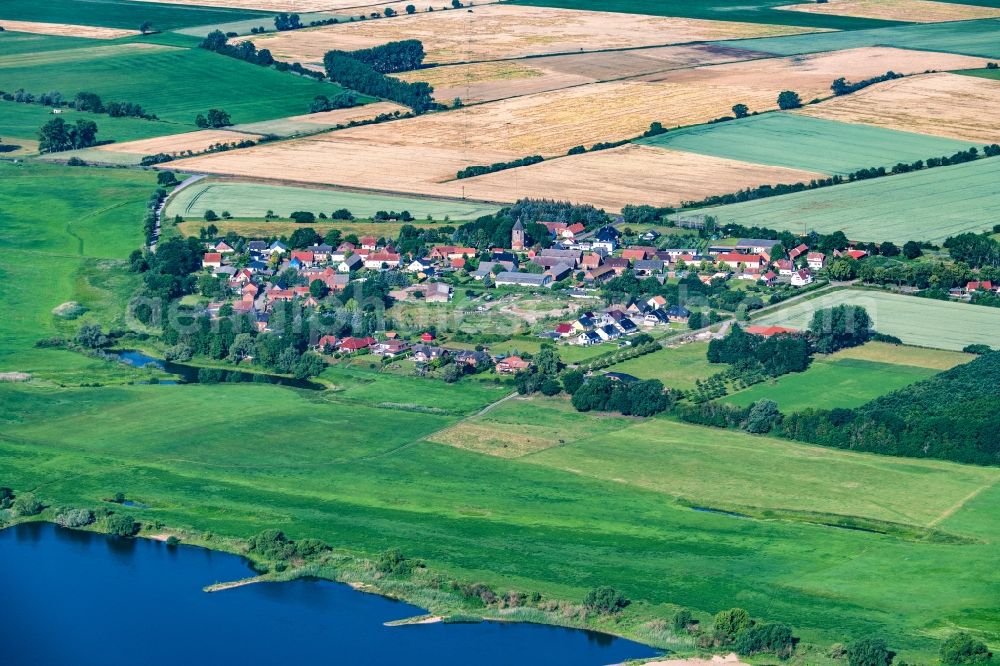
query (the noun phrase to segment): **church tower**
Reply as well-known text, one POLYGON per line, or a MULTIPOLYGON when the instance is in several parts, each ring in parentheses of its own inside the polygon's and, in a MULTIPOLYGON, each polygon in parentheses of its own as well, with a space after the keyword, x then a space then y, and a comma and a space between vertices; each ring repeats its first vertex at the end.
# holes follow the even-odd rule
POLYGON ((511 236, 511 248, 515 251, 524 251, 524 226, 519 218, 512 229, 511 236))

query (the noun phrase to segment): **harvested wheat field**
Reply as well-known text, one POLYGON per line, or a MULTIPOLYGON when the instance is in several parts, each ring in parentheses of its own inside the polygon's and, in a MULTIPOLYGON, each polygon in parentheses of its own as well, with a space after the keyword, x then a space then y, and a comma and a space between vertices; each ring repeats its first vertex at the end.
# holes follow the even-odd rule
POLYGON ((103 145, 93 149, 97 151, 146 155, 152 155, 162 153, 174 155, 180 154, 188 151, 199 152, 206 150, 213 145, 234 143, 250 139, 255 140, 262 138, 257 135, 242 132, 223 130, 201 130, 192 132, 128 142, 103 145))
POLYGON ((33 22, 25 21, 14 21, 2 19, 0 23, 5 30, 16 32, 97 39, 103 39, 107 40, 133 36, 140 33, 136 30, 67 24, 33 22))
POLYGON ((869 124, 894 129, 966 140, 993 143, 1000 139, 1000 116, 995 112, 1000 106, 1000 81, 942 73, 890 81, 875 85, 853 94, 801 109, 795 112, 822 118, 845 122, 869 124))
POLYGON ((806 171, 754 164, 746 162, 632 144, 613 149, 556 159, 530 166, 461 180, 466 196, 493 201, 514 201, 522 197, 551 198, 556 192, 560 198, 578 203, 587 203, 617 212, 626 204, 646 204, 677 207, 684 200, 698 200, 708 196, 733 192, 743 188, 761 185, 807 181, 823 175, 806 171))
POLYGON ((769 87, 774 90, 787 89, 796 91, 804 101, 831 95, 830 85, 835 78, 844 77, 851 81, 857 81, 883 74, 890 70, 904 74, 922 73, 928 70, 956 70, 982 67, 985 63, 982 58, 961 55, 883 47, 870 47, 803 55, 790 56, 761 61, 740 62, 673 71, 641 78, 646 81, 661 81, 682 84, 708 84, 716 86, 752 86, 769 87))
POLYGON ((427 194, 442 193, 439 183, 455 177, 457 171, 473 164, 510 160, 517 156, 507 153, 478 152, 475 157, 456 148, 437 148, 432 146, 379 143, 367 132, 357 135, 363 130, 370 130, 383 126, 371 126, 284 142, 266 144, 252 148, 191 158, 170 163, 173 169, 197 172, 271 179, 301 183, 331 184, 366 189, 427 194))
POLYGON ((668 127, 706 122, 727 112, 735 99, 749 99, 756 109, 774 105, 778 88, 766 89, 637 82, 609 82, 520 97, 466 108, 455 112, 431 114, 400 122, 349 131, 356 137, 372 137, 378 142, 387 141, 401 145, 425 145, 429 147, 449 147, 468 154, 480 164, 490 163, 477 155, 488 152, 505 153, 520 157, 533 154, 548 156, 563 154, 572 147, 632 138, 646 130, 651 122, 659 121, 668 127))
POLYGON ((823 4, 814 2, 775 7, 778 9, 812 13, 884 20, 904 21, 915 23, 930 23, 1000 17, 1000 8, 996 8, 959 4, 930 0, 829 0, 823 4))
POLYGON ((527 59, 452 65, 420 70, 403 74, 398 77, 408 81, 424 81, 435 87, 435 98, 441 101, 449 101, 457 97, 466 102, 482 102, 561 89, 585 84, 656 73, 693 66, 760 58, 766 55, 758 52, 708 45, 680 45, 624 51, 602 52, 551 56, 527 59))
POLYGON ((295 116, 260 122, 235 125, 230 129, 258 134, 271 134, 281 137, 285 137, 333 129, 340 125, 369 120, 383 114, 404 113, 409 112, 409 108, 390 102, 379 102, 370 104, 348 108, 295 116))
POLYGON ((461 196, 465 180, 442 186, 464 167, 511 160, 534 154, 553 156, 565 154, 571 147, 636 137, 655 120, 671 126, 702 123, 728 112, 735 95, 758 109, 774 104, 777 90, 635 82, 615 82, 521 97, 443 113, 429 114, 396 122, 347 129, 303 139, 185 160, 172 164, 177 169, 384 190, 461 196))
POLYGON ((357 22, 272 34, 253 40, 258 47, 269 49, 277 59, 320 64, 325 53, 332 49, 355 50, 403 39, 418 39, 424 43, 428 64, 470 62, 559 53, 674 44, 691 42, 804 33, 804 28, 694 19, 655 17, 616 13, 543 8, 502 4, 457 11, 438 11, 395 19, 357 22))

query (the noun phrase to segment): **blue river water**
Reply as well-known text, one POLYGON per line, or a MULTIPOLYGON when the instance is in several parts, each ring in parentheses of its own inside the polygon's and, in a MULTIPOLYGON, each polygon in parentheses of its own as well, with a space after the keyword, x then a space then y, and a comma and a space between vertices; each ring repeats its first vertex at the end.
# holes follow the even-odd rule
POLYGON ((425 613, 422 609, 327 581, 299 580, 287 583, 250 585, 209 594, 202 591, 203 586, 250 576, 249 564, 240 557, 189 546, 172 547, 146 539, 123 539, 64 529, 48 523, 29 523, 0 531, 0 663, 5 666, 233 664, 345 664, 422 666, 543 664, 547 666, 595 666, 657 655, 656 649, 604 634, 548 626, 510 623, 435 624, 386 627, 382 623, 425 613))

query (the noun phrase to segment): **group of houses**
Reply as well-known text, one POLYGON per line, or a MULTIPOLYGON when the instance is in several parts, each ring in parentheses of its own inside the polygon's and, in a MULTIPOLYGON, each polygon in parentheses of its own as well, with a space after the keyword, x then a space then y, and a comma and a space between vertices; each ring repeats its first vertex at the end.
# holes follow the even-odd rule
POLYGON ((658 325, 668 325, 672 323, 686 324, 691 316, 691 310, 679 305, 668 306, 665 297, 655 296, 644 301, 634 300, 626 304, 612 305, 600 311, 584 311, 575 320, 558 324, 553 331, 546 333, 545 337, 570 343, 586 346, 614 341, 643 331, 658 325))

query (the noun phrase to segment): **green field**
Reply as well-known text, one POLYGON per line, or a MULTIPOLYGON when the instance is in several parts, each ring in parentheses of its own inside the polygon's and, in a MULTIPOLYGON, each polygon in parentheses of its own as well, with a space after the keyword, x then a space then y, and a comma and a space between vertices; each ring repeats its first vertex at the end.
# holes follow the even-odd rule
POLYGON ((843 230, 852 240, 905 242, 909 240, 941 241, 950 236, 969 231, 978 232, 989 229, 1000 216, 1000 158, 990 158, 953 166, 937 168, 706 209, 698 211, 716 217, 720 224, 736 223, 799 232, 805 230, 826 233, 843 230))
MULTIPOLYGON (((113 118, 106 115, 64 109, 59 117, 71 123, 78 119, 89 119, 98 124, 98 140, 103 141, 110 140, 121 142, 156 137, 178 132, 178 126, 171 123, 133 118, 113 118)), ((27 139, 37 141, 40 127, 53 118, 50 108, 35 104, 22 104, 0 100, 0 137, 27 139)), ((64 159, 65 155, 56 153, 54 157, 64 159)), ((101 155, 105 160, 110 155, 101 155)), ((91 149, 89 153, 98 153, 91 149)))
POLYGON ((860 305, 866 308, 878 332, 895 336, 907 344, 941 349, 960 350, 970 344, 996 345, 1000 329, 1000 309, 875 291, 845 289, 826 293, 821 296, 794 304, 754 319, 754 324, 775 325, 801 329, 807 328, 814 313, 818 310, 843 304, 860 305))
POLYGON ((145 21, 152 21, 156 29, 163 30, 259 17, 268 21, 274 13, 195 6, 191 5, 150 3, 127 0, 47 0, 40 2, 25 0, 6 0, 0 8, 0 26, 4 19, 13 20, 100 26, 138 30, 139 25, 145 21))
MULTIPOLYGON (((347 404, 280 387, 248 386, 144 386, 55 390, 2 385, 0 415, 8 424, 0 438, 0 479, 60 503, 92 505, 115 488, 152 507, 139 517, 244 537, 277 523, 290 537, 319 537, 353 552, 372 553, 392 545, 423 559, 440 575, 491 582, 505 589, 538 590, 550 597, 577 599, 596 584, 613 584, 638 603, 630 611, 667 614, 664 604, 683 604, 703 614, 737 604, 764 618, 790 622, 805 639, 831 641, 876 631, 889 635, 906 657, 926 657, 936 649, 935 639, 958 627, 968 627, 996 642, 1000 578, 995 569, 996 523, 990 514, 1000 503, 988 488, 997 481, 997 470, 854 454, 654 420, 512 461, 420 441, 455 421, 448 417, 347 404), (981 542, 950 545, 813 525, 796 519, 755 521, 693 511, 673 501, 676 496, 707 506, 754 505, 787 512, 822 511, 924 526, 940 519, 939 529, 977 537, 981 542), (254 405, 254 419, 223 419, 213 406, 235 402, 254 405), (963 500, 986 488, 973 502, 981 513, 963 516, 963 500), (762 470, 782 470, 770 484, 762 470)), ((533 416, 558 426, 559 412, 533 416)))
POLYGON ((614 365, 605 369, 606 372, 620 372, 633 375, 642 379, 659 379, 666 387, 684 390, 694 389, 696 380, 703 380, 725 369, 724 365, 709 364, 706 357, 708 343, 688 343, 675 348, 668 348, 614 365))
POLYGON ((496 206, 461 201, 361 193, 326 189, 271 185, 243 182, 221 182, 217 180, 206 179, 184 189, 168 201, 167 214, 188 217, 201 217, 208 208, 220 212, 227 209, 234 217, 251 218, 262 218, 269 209, 284 217, 295 211, 330 212, 345 207, 357 217, 372 217, 378 210, 408 211, 418 220, 423 220, 429 215, 440 221, 446 216, 456 220, 468 220, 496 212, 496 206))
POLYGON ((982 78, 996 80, 1000 80, 1000 69, 994 69, 982 68, 984 69, 966 70, 956 71, 955 73, 982 78))
POLYGON ((17 32, 6 30, 0 33, 0 58, 7 56, 25 53, 33 53, 85 47, 100 43, 91 39, 17 32))
POLYGON ((951 139, 886 129, 868 125, 851 124, 781 112, 759 115, 729 122, 703 125, 685 128, 640 141, 644 144, 719 157, 830 174, 844 175, 863 168, 886 166, 944 155, 967 149, 973 144, 951 139))
POLYGON ((182 48, 157 45, 140 48, 130 42, 79 49, 5 56, 0 57, 0 90, 14 90, 20 88, 36 93, 58 90, 70 99, 81 91, 95 92, 108 101, 127 101, 141 104, 147 112, 156 114, 161 120, 176 124, 174 133, 194 129, 195 116, 212 108, 221 108, 229 113, 234 123, 246 123, 306 113, 313 98, 319 94, 334 95, 341 90, 338 86, 254 65, 196 48, 182 48))
POLYGON ((688 18, 799 26, 840 30, 855 30, 896 24, 887 21, 779 10, 774 7, 795 3, 787 0, 613 0, 609 2, 600 0, 515 0, 515 4, 585 10, 682 17, 688 18))
POLYGON ((820 406, 827 408, 851 408, 858 407, 877 397, 937 374, 933 369, 852 359, 839 359, 834 357, 816 359, 806 372, 788 374, 753 386, 724 398, 722 402, 744 407, 764 398, 776 401, 781 411, 787 413, 820 406))
POLYGON ((721 41, 717 44, 759 51, 780 55, 791 55, 876 46, 885 46, 947 52, 991 58, 1000 57, 1000 19, 983 19, 979 20, 909 25, 845 32, 817 33, 779 37, 721 41))
POLYGON ((81 324, 92 321, 122 325, 127 299, 135 285, 136 278, 124 270, 122 258, 142 243, 141 221, 146 201, 155 185, 153 173, 102 170, 0 162, 0 303, 9 316, 0 318, 0 371, 20 371, 71 383, 90 382, 109 374, 116 376, 131 374, 127 369, 61 350, 35 349, 34 341, 58 335, 71 335, 81 324), (51 313, 54 307, 69 301, 77 301, 89 310, 77 321, 64 321, 51 313))

